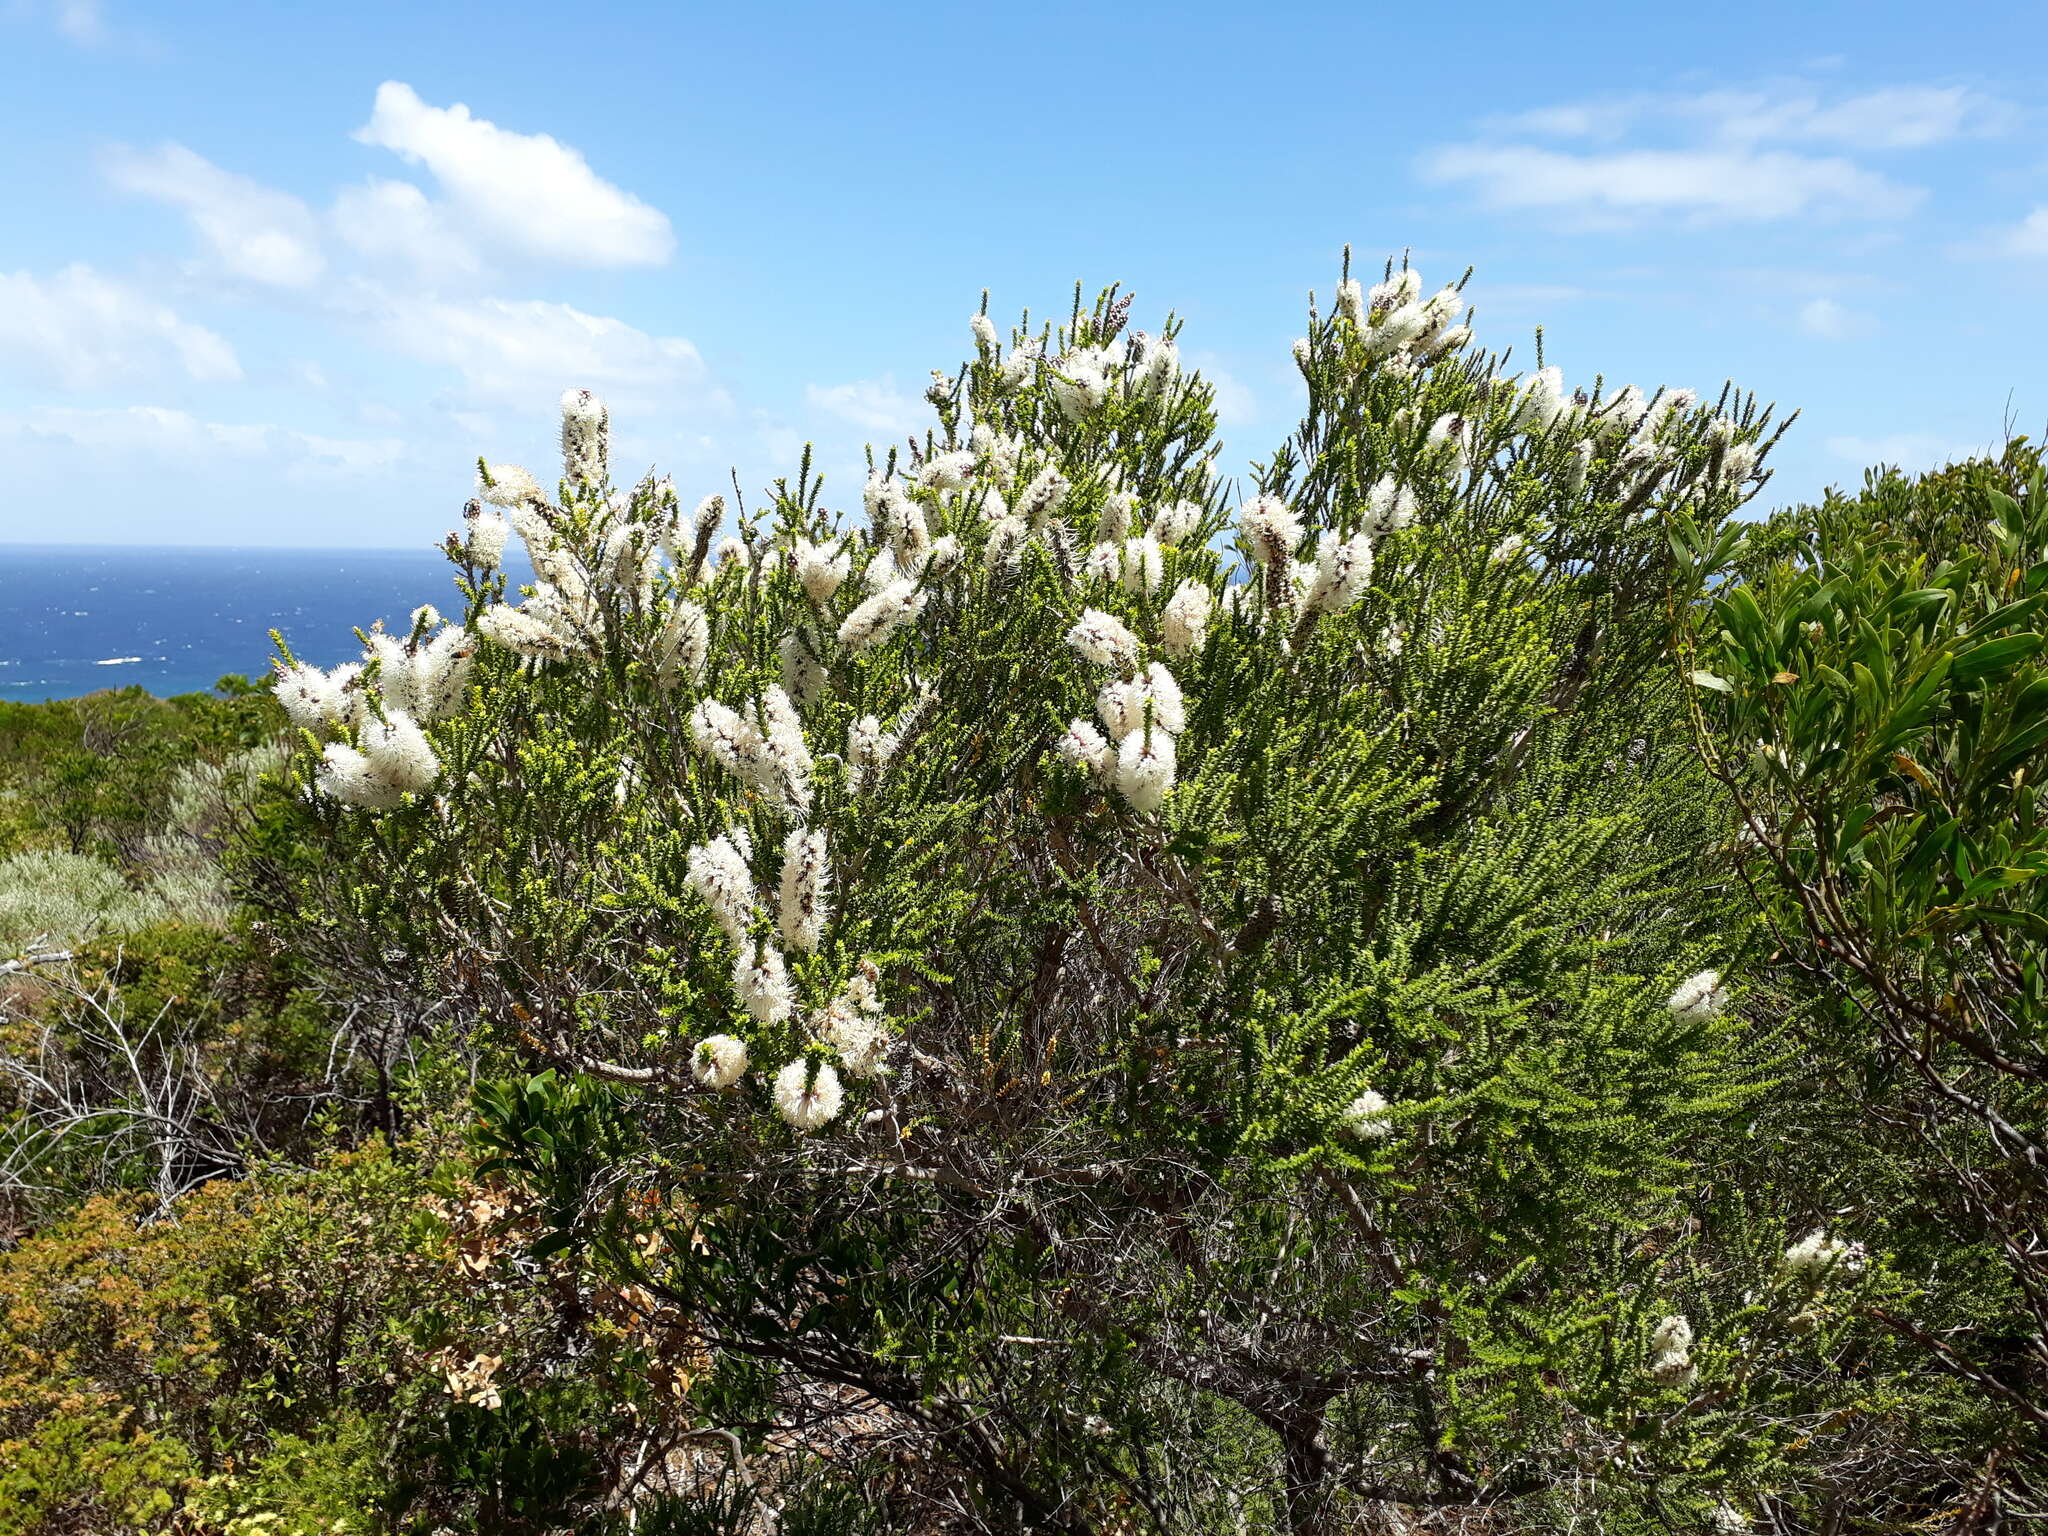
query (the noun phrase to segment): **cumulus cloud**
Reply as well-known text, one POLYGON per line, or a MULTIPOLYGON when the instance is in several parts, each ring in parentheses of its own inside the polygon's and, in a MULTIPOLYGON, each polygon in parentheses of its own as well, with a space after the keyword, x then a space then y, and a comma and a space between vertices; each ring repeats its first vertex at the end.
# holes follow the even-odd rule
POLYGON ((899 391, 892 375, 856 381, 827 386, 808 384, 805 393, 807 404, 864 429, 896 436, 909 434, 926 423, 929 413, 922 400, 899 391))
POLYGON ((233 348, 218 333, 180 318, 174 310, 131 287, 83 265, 73 265, 46 279, 27 272, 0 273, 0 356, 20 362, 38 377, 65 389, 90 389, 125 379, 154 377, 171 365, 194 380, 209 382, 238 380, 243 374, 233 348))
POLYGON ((153 406, 95 409, 45 406, 0 414, 0 437, 22 444, 61 443, 88 451, 97 458, 112 456, 208 463, 217 459, 277 461, 289 471, 304 475, 358 476, 386 470, 404 454, 404 444, 397 439, 340 439, 268 425, 230 425, 202 420, 184 411, 153 406))
POLYGON ((326 266, 313 214, 299 199, 217 166, 181 144, 164 144, 149 152, 121 146, 107 154, 103 168, 118 188, 174 206, 184 212, 220 268, 231 275, 267 286, 302 288, 319 278, 326 266))
POLYGON ((403 82, 384 82, 377 91, 371 117, 355 136, 361 142, 391 150, 409 164, 422 165, 434 176, 450 207, 461 219, 497 245, 531 257, 571 265, 614 267, 663 264, 673 251, 674 235, 667 216, 593 173, 581 153, 546 134, 520 134, 473 115, 465 105, 431 107, 403 82))
POLYGON ((337 236, 353 251, 375 264, 394 264, 408 268, 414 277, 436 279, 477 273, 484 265, 474 246, 454 225, 444 209, 411 183, 373 178, 359 186, 347 188, 337 195, 330 218, 337 236))

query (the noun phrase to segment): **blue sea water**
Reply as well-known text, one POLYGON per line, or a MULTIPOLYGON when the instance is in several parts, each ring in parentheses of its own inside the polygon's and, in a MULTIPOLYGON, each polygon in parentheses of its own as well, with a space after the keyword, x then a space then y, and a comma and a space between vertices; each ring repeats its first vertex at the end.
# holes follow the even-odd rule
MULTIPOLYGON (((157 696, 208 690, 226 673, 263 677, 273 652, 268 630, 278 629, 300 659, 328 666, 360 656, 352 630, 382 619, 388 629, 403 629, 413 609, 427 602, 458 616, 462 602, 453 584, 454 570, 436 550, 327 550, 260 548, 159 548, 0 544, 0 700, 33 701, 74 697, 106 688, 138 684, 157 696)), ((515 581, 531 577, 521 568, 512 572, 515 581)))

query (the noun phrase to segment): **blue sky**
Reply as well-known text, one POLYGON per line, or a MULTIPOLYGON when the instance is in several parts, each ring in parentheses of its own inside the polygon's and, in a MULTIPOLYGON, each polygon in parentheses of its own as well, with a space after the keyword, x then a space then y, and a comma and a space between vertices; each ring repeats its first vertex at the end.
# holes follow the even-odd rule
POLYGON ((736 469, 751 493, 814 441, 845 502, 862 442, 921 424, 923 382, 970 350, 966 321, 986 284, 998 315, 1062 308, 1074 280, 1135 288, 1139 325, 1183 314, 1183 350, 1219 382, 1229 469, 1269 452, 1300 402, 1289 351, 1310 287, 1328 294, 1346 240, 1372 265, 1407 248, 1432 284, 1471 267, 1481 341, 1524 348, 1537 323, 1568 378, 1716 389, 1726 377, 1805 412, 1781 453, 1772 500, 1808 495, 1882 457, 1917 467, 2048 422, 2048 110, 2036 5, 1386 6, 1371 4, 949 6, 388 4, 301 7, 99 0, 0 0, 0 172, 11 216, 0 222, 0 541, 407 545, 455 524, 478 453, 552 473, 553 400, 575 384, 613 401, 617 468, 657 464, 698 495, 736 469))

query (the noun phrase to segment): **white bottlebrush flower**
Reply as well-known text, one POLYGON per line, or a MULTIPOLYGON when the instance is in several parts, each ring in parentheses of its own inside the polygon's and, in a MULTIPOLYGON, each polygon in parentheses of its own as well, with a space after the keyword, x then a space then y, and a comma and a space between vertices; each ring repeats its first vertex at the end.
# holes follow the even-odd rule
POLYGON ((373 717, 364 721, 359 734, 359 745, 373 772, 403 791, 418 792, 429 788, 440 772, 439 759, 413 716, 402 710, 389 710, 381 721, 373 717))
POLYGON ((999 337, 995 323, 984 311, 971 317, 970 324, 978 351, 994 354, 999 348, 999 337))
POLYGON ((747 1011, 756 1021, 766 1024, 781 1023, 789 1018, 795 1004, 795 989, 789 979, 782 953, 767 941, 758 939, 741 947, 734 964, 733 985, 747 1011))
POLYGON ((761 774, 764 757, 761 735, 752 723, 717 699, 701 699, 692 711, 689 724, 693 744, 732 774, 749 783, 757 782, 761 774))
POLYGON ((1652 1378, 1665 1385, 1689 1387, 1697 1380, 1698 1372, 1690 1357, 1690 1349, 1694 1336, 1689 1320, 1682 1315, 1672 1314, 1664 1317, 1652 1333, 1650 1344, 1652 1354, 1648 1369, 1652 1378))
POLYGON ((964 488, 975 465, 975 454, 964 449, 935 455, 923 465, 918 474, 919 483, 927 489, 942 491, 956 491, 964 488))
POLYGON ((1072 721, 1056 745, 1062 758, 1072 765, 1090 774, 1100 783, 1107 783, 1114 771, 1117 759, 1116 749, 1091 722, 1077 719, 1072 721))
POLYGON ((1062 507, 1071 488, 1071 481, 1054 466, 1045 466, 1016 498, 1013 511, 1034 529, 1043 529, 1062 507))
POLYGON ((1388 474, 1378 479, 1368 491, 1365 524, 1368 531, 1377 534, 1400 531, 1412 525, 1416 511, 1416 499, 1413 491, 1388 474))
POLYGON ((783 687, 800 704, 809 705, 823 697, 827 684, 827 674, 822 662, 811 650, 804 637, 795 631, 788 631, 778 641, 778 658, 783 687))
POLYGON ((294 725, 316 733, 330 727, 338 728, 353 724, 361 715, 362 694, 358 681, 363 667, 352 662, 328 672, 305 664, 288 665, 277 663, 278 675, 272 689, 294 725))
POLYGON ((1422 337, 1430 328, 1428 317, 1421 304, 1410 301, 1386 310, 1364 334, 1369 350, 1376 355, 1385 356, 1399 352, 1422 337))
POLYGON ((812 1022, 812 1034, 834 1051, 849 1074, 857 1079, 874 1079, 884 1071, 892 1037, 887 1025, 874 1012, 861 1009, 849 987, 816 1015, 812 1022))
POLYGON ((1718 1536, 1742 1536, 1751 1529, 1751 1520, 1734 1506, 1726 1502, 1718 1503, 1709 1513, 1708 1519, 1711 1529, 1718 1536))
POLYGON ((1098 543, 1121 543, 1130 533, 1137 499, 1131 492, 1119 488, 1110 490, 1098 515, 1095 527, 1095 538, 1098 543))
POLYGON ((530 472, 517 464, 485 465, 481 474, 487 477, 488 483, 482 484, 479 491, 482 500, 508 508, 522 508, 546 502, 540 484, 530 472))
POLYGON ((813 1132, 837 1117, 843 1106, 843 1089, 836 1071, 830 1063, 814 1063, 806 1058, 798 1058, 784 1066, 774 1078, 773 1097, 778 1111, 787 1124, 800 1132, 813 1132))
POLYGON ((1672 421, 1681 418, 1694 407, 1698 399, 1696 391, 1682 388, 1661 390, 1644 412, 1637 429, 1637 436, 1647 443, 1661 439, 1672 421))
POLYGON ((1112 382, 1106 367, 1108 360, 1098 349, 1080 349, 1057 360, 1049 376, 1049 386, 1056 405, 1067 420, 1074 421, 1102 408, 1109 398, 1112 382))
POLYGON ((1460 350, 1472 341, 1475 332, 1470 325, 1461 323, 1447 328, 1418 344, 1418 350, 1431 357, 1438 357, 1460 350))
POLYGON ((1174 737, 1164 729, 1137 730, 1126 736, 1117 751, 1116 788, 1139 814, 1149 815, 1157 812, 1174 786, 1176 770, 1174 737))
POLYGON ((912 580, 898 580, 889 584, 855 608, 841 625, 837 633, 840 642, 855 651, 865 650, 881 643, 905 623, 914 621, 923 610, 927 599, 912 580))
POLYGON ((822 830, 793 829, 785 839, 779 898, 779 931, 789 948, 802 954, 817 951, 830 914, 826 835, 822 830))
POLYGON ((1796 1277, 1810 1280, 1819 1279, 1837 1270, 1847 1274, 1860 1274, 1865 1266, 1865 1254, 1862 1244, 1851 1244, 1828 1235, 1824 1229, 1816 1229, 1785 1250, 1782 1263, 1786 1271, 1796 1277))
POLYGON ((1081 573, 1084 579, 1105 582, 1114 582, 1118 579, 1123 559, 1122 545, 1117 542, 1104 542, 1093 545, 1082 560, 1081 573))
POLYGON ((660 680, 669 686, 685 676, 694 681, 702 681, 709 654, 709 621, 705 610, 692 600, 678 599, 672 606, 656 639, 654 654, 660 680))
POLYGON ((475 642, 467 630, 451 625, 419 643, 410 658, 412 708, 417 718, 429 724, 447 718, 461 704, 474 666, 475 642))
POLYGON ((1590 437, 1575 444, 1563 478, 1563 487, 1567 495, 1576 496, 1585 488, 1594 456, 1596 445, 1590 437))
POLYGON ((893 758, 899 744, 899 735, 886 729, 876 715, 867 715, 858 718, 848 726, 846 756, 850 788, 857 794, 877 779, 893 758))
POLYGON ((1152 726, 1177 736, 1185 729, 1185 701, 1180 687, 1163 663, 1154 662, 1132 681, 1111 681, 1098 693, 1098 715, 1113 741, 1121 742, 1131 734, 1144 729, 1149 721, 1152 726))
POLYGON ((808 814, 812 796, 811 779, 814 765, 797 713, 786 689, 770 685, 761 695, 760 757, 763 769, 758 781, 763 788, 779 791, 789 814, 800 818, 808 814))
POLYGON ((1149 536, 1126 539, 1120 553, 1121 582, 1125 589, 1136 593, 1147 594, 1157 589, 1164 578, 1163 554, 1159 542, 1149 536))
POLYGON ((1472 436, 1472 424, 1469 418, 1458 412, 1441 414, 1432 424, 1425 438, 1424 453, 1444 455, 1449 458, 1455 471, 1462 468, 1469 456, 1472 436))
POLYGON ((1169 392, 1180 374, 1180 360, 1177 347, 1173 341, 1163 338, 1149 343, 1140 364, 1138 386, 1146 395, 1157 396, 1169 392))
POLYGON ((750 568, 751 558, 747 545, 738 537, 729 535, 719 541, 714 558, 715 569, 722 571, 731 566, 743 572, 750 568))
POLYGON ((511 526, 502 515, 484 510, 480 502, 472 502, 465 516, 468 527, 465 553, 471 563, 483 570, 496 570, 501 563, 511 526))
POLYGON ((1350 321, 1355 329, 1363 333, 1368 323, 1365 290, 1358 280, 1350 278, 1340 280, 1336 295, 1336 311, 1350 321))
POLYGON ((1302 604, 1307 612, 1325 614, 1336 613, 1353 604, 1370 581, 1373 565, 1373 549, 1370 534, 1362 531, 1344 540, 1326 537, 1318 551, 1314 575, 1302 604))
POLYGON ((1405 304, 1417 302, 1421 297, 1422 281, 1419 268, 1405 267, 1372 287, 1367 296, 1368 308, 1374 312, 1390 310, 1405 304))
POLYGON ((405 791, 377 771, 365 754, 343 743, 335 742, 324 747, 322 761, 316 775, 316 786, 319 791, 347 805, 363 809, 391 809, 402 803, 405 791))
POLYGON ((1184 656, 1200 648, 1205 639, 1213 605, 1213 595, 1206 585, 1192 579, 1186 579, 1179 583, 1162 611, 1162 644, 1171 655, 1184 656))
POLYGON ((1721 457, 1718 479, 1723 487, 1740 487, 1754 475, 1760 459, 1759 451, 1755 443, 1743 441, 1730 444, 1721 457))
POLYGON ((1588 421, 1604 436, 1610 438, 1626 436, 1633 433, 1645 418, 1648 402, 1636 386, 1628 385, 1591 411, 1588 421))
POLYGON ((1258 495, 1243 506, 1239 513, 1239 536, 1248 554, 1260 566, 1270 568, 1292 560, 1294 549, 1302 537, 1302 526, 1298 515, 1279 498, 1271 495, 1258 495))
POLYGON ((876 471, 870 473, 863 494, 875 544, 890 551, 899 565, 907 567, 929 547, 931 536, 924 509, 909 497, 902 482, 876 471))
POLYGON ((984 551, 985 562, 992 571, 1012 566, 1021 554, 1030 532, 1028 525, 1020 518, 1013 515, 1003 515, 991 525, 984 551))
POLYGON ((1306 374, 1310 369, 1313 353, 1309 337, 1299 337, 1292 344, 1292 355, 1298 367, 1306 374))
POLYGON ((792 551, 792 562, 797 579, 813 602, 821 604, 831 601, 851 571, 851 556, 838 539, 829 539, 817 545, 799 538, 792 551))
POLYGON ((749 1062, 749 1051, 746 1043, 729 1034, 715 1034, 698 1041, 691 1055, 691 1072, 696 1081, 705 1087, 722 1090, 731 1087, 744 1075, 749 1062))
POLYGON ((1172 546, 1180 544, 1193 536, 1202 518, 1203 510, 1199 503, 1183 499, 1158 508, 1147 532, 1162 545, 1172 546))
POLYGON ((973 428, 973 444, 985 468, 986 476, 1006 488, 1014 481, 1023 447, 1020 438, 1003 432, 994 422, 980 422, 973 428))
POLYGON ((1727 1008, 1728 996, 1719 971, 1710 969, 1694 974, 1681 983, 1666 1001, 1666 1008, 1674 1017, 1689 1022, 1703 1022, 1719 1016, 1727 1008))
POLYGON ((879 592, 904 577, 905 573, 900 569, 895 552, 890 547, 883 547, 873 553, 860 572, 861 586, 871 594, 879 592))
POLYGON ((1694 1333, 1689 1321, 1685 1316, 1677 1314, 1664 1316, 1651 1334, 1650 1347, 1655 1354, 1683 1353, 1688 1350, 1694 1339, 1694 1333))
POLYGON ((1003 365, 1001 375, 1003 388, 1014 389, 1029 381, 1036 370, 1042 354, 1043 342, 1035 338, 1026 338, 1015 345, 1003 365))
POLYGON ((1516 407, 1515 424, 1518 429, 1533 433, 1548 432, 1566 411, 1567 399, 1561 370, 1553 365, 1537 370, 1522 388, 1516 407))
POLYGON ((1382 1140, 1392 1136, 1394 1126, 1387 1112, 1391 1107, 1389 1101, 1377 1091, 1369 1088, 1360 1093, 1344 1110, 1341 1117, 1343 1128, 1351 1135, 1362 1140, 1382 1140))
POLYGON ((561 632, 548 620, 519 607, 498 603, 486 610, 477 620, 478 632, 518 655, 534 659, 555 661, 564 660, 575 654, 578 646, 574 638, 561 632))
POLYGON ((747 844, 738 828, 706 843, 688 850, 685 884, 703 900, 722 931, 736 944, 744 944, 758 914, 753 877, 747 863, 747 844))
POLYGON ((961 551, 958 538, 950 533, 934 540, 915 562, 914 571, 920 580, 946 576, 961 560, 961 551))
POLYGON ((603 401, 588 389, 571 389, 561 397, 561 445, 565 480, 572 484, 599 485, 605 480, 608 466, 608 414, 603 401))
POLYGON ((1136 667, 1139 649, 1137 638, 1118 618, 1099 609, 1087 608, 1066 635, 1068 643, 1084 659, 1099 665, 1119 667, 1127 671, 1136 667))

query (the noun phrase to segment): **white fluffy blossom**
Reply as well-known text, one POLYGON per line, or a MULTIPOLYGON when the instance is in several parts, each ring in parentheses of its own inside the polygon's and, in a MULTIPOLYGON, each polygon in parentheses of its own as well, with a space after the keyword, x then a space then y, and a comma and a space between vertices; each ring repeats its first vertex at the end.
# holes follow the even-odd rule
POLYGON ((1203 510, 1199 503, 1182 499, 1159 508, 1155 513, 1148 531, 1153 538, 1163 545, 1177 545, 1192 537, 1200 522, 1203 510))
POLYGON ((466 551, 469 562, 484 570, 494 570, 500 565, 510 529, 508 521, 498 513, 485 511, 480 503, 472 503, 465 516, 468 527, 466 551))
POLYGON ((1042 529, 1063 505, 1071 487, 1071 482, 1054 466, 1045 466, 1018 496, 1013 509, 1014 514, 1024 520, 1034 529, 1042 529))
POLYGON ((478 632, 518 655, 539 660, 560 661, 574 655, 581 646, 573 632, 566 634, 540 613, 502 603, 491 605, 477 620, 478 632))
POLYGON ((1595 442, 1589 438, 1580 441, 1573 446, 1571 461, 1567 464, 1563 480, 1563 488, 1567 495, 1576 496, 1583 490, 1587 482, 1596 447, 1595 442))
POLYGON ((914 621, 924 608, 926 599, 914 581, 897 579, 855 608, 837 630, 840 642, 855 651, 868 649, 884 641, 904 623, 914 621))
POLYGON ((1138 656, 1138 640, 1116 616, 1088 607, 1067 634, 1067 642, 1083 658, 1096 664, 1130 669, 1135 667, 1138 656))
POLYGON ((785 839, 779 898, 779 929, 785 943, 794 951, 809 953, 817 951, 830 914, 826 834, 821 830, 793 829, 785 839))
POLYGON ((1131 733, 1143 730, 1148 723, 1177 737, 1185 728, 1184 694, 1164 664, 1155 661, 1132 681, 1110 681, 1098 693, 1098 715, 1112 740, 1122 743, 1131 733))
POLYGON ((1108 491, 1096 521, 1095 536, 1098 543, 1119 543, 1129 535, 1137 498, 1130 492, 1119 488, 1108 491))
POLYGON ((1158 811, 1174 784, 1176 769, 1174 737, 1164 729, 1136 730, 1125 737, 1118 749, 1115 780, 1117 789, 1138 812, 1149 815, 1158 811))
POLYGON ((373 772, 402 791, 419 792, 429 787, 440 772, 439 760, 419 725, 404 710, 389 710, 381 721, 373 717, 364 721, 359 733, 359 745, 373 772))
POLYGON ((730 831, 707 844, 691 848, 687 855, 685 884, 703 899, 721 930, 736 944, 743 944, 759 913, 753 879, 748 863, 744 844, 730 831))
POLYGON ((1064 760, 1094 777, 1098 782, 1107 783, 1115 770, 1117 759, 1116 749, 1093 724, 1085 720, 1077 719, 1072 721, 1057 743, 1057 749, 1064 760))
POLYGON ((925 463, 919 472, 919 483, 929 489, 944 491, 956 491, 964 488, 975 466, 975 454, 966 450, 956 450, 934 456, 925 463))
POLYGON ((1687 1022, 1703 1022, 1719 1016, 1727 1007, 1728 997, 1720 971, 1709 969, 1694 974, 1681 983, 1666 1001, 1666 1008, 1674 1017, 1687 1022))
POLYGON ((802 1133, 816 1130, 837 1117, 843 1106, 843 1090, 837 1072, 830 1063, 814 1063, 807 1058, 798 1058, 785 1065, 774 1078, 773 1096, 777 1109, 786 1123, 802 1133))
POLYGON ((749 1063, 749 1052, 746 1043, 729 1034, 715 1034, 699 1041, 693 1049, 690 1069, 695 1080, 704 1087, 723 1089, 733 1086, 742 1077, 749 1063))
POLYGON ((1416 509, 1416 499, 1413 491, 1390 475, 1382 475, 1367 492, 1365 524, 1368 531, 1377 534, 1399 531, 1413 525, 1416 509))
POLYGON ((1688 1386, 1698 1377, 1689 1352, 1694 1336, 1689 1320, 1682 1315, 1674 1314, 1664 1316, 1650 1337, 1652 1356, 1648 1369, 1654 1379, 1667 1385, 1688 1386))
POLYGON ((1336 613, 1353 604, 1370 580, 1373 566, 1373 549, 1370 534, 1362 531, 1346 539, 1325 538, 1318 551, 1314 576, 1309 585, 1303 605, 1306 612, 1325 614, 1336 613))
POLYGON ((1290 561, 1295 547, 1302 537, 1302 526, 1298 515, 1279 498, 1271 495, 1258 495, 1239 510, 1239 536, 1251 558, 1260 566, 1269 568, 1290 561))
POLYGON ((1120 579, 1124 588, 1135 593, 1148 594, 1157 589, 1164 578, 1163 552, 1157 540, 1149 536, 1125 539, 1120 552, 1120 579))
POLYGON ((879 776, 893 758, 899 744, 898 734, 886 729, 878 717, 872 714, 857 718, 848 726, 846 756, 850 788, 857 794, 879 776))
POLYGON ((1160 395, 1170 391, 1180 372, 1180 360, 1176 344, 1170 340, 1162 338, 1148 343, 1139 364, 1138 388, 1148 395, 1160 395))
POLYGON ((1726 1502, 1718 1503, 1709 1513, 1708 1518, 1711 1529, 1719 1536, 1742 1536, 1751 1529, 1751 1520, 1734 1506, 1726 1502))
POLYGON ((1786 1271, 1799 1279, 1819 1279, 1838 1269, 1845 1274, 1860 1274, 1865 1266, 1865 1252, 1861 1244, 1853 1244, 1828 1236, 1824 1229, 1816 1229, 1785 1250, 1782 1263, 1786 1271))
POLYGON ((365 753, 336 741, 324 747, 322 761, 316 773, 316 786, 323 793, 345 804, 363 809, 391 809, 403 802, 404 790, 376 772, 365 753))
POLYGON ((1002 382, 1004 387, 1013 389, 1027 382, 1032 376, 1041 358, 1043 345, 1039 338, 1032 337, 1019 340, 1002 366, 1002 382))
POLYGON ((571 389, 561 397, 561 446, 565 479, 573 485, 581 483, 596 487, 605 480, 608 464, 608 414, 604 401, 587 389, 571 389))
POLYGON ((329 727, 344 727, 358 718, 363 698, 357 680, 363 670, 359 664, 348 663, 329 672, 306 664, 286 665, 278 662, 278 675, 272 690, 294 725, 317 733, 329 727))
POLYGON ((1361 1092, 1342 1112, 1341 1120, 1344 1128, 1351 1135, 1362 1140, 1382 1140, 1392 1135, 1394 1127, 1388 1112, 1390 1105, 1388 1100, 1377 1091, 1369 1088, 1361 1092))
POLYGON ((970 325, 978 350, 992 353, 999 348, 999 335, 993 320, 983 311, 971 317, 970 325))
POLYGON ((778 658, 783 687, 799 704, 810 705, 823 696, 827 682, 826 669, 802 635, 793 630, 785 633, 778 642, 778 658))
POLYGON ((789 1018, 795 1004, 795 989, 789 978, 781 952, 766 941, 758 939, 741 947, 734 964, 733 985, 748 1013, 760 1023, 779 1024, 789 1018))
POLYGON ((836 538, 817 544, 798 538, 792 550, 792 563, 797 579, 813 602, 826 603, 835 595, 850 573, 851 555, 836 538))
POLYGON ((870 1079, 882 1074, 892 1039, 876 989, 877 974, 871 963, 864 961, 861 969, 850 979, 840 993, 812 1019, 812 1033, 838 1055, 849 1074, 859 1079, 870 1079))
POLYGON ((680 598, 673 604, 656 639, 654 653, 658 675, 665 684, 672 684, 685 675, 696 682, 702 679, 709 654, 709 621, 705 610, 695 602, 680 598))
POLYGON ((1162 644, 1171 655, 1184 656, 1201 647, 1205 639, 1213 605, 1213 596, 1206 584, 1190 579, 1186 579, 1179 583, 1162 611, 1162 644))
POLYGON ((484 465, 480 476, 488 481, 480 486, 481 500, 509 508, 522 508, 545 500, 540 484, 530 472, 517 464, 484 465))
POLYGON ((1549 431, 1564 413, 1568 404, 1561 370, 1553 365, 1537 370, 1523 387, 1516 408, 1515 424, 1520 430, 1539 433, 1549 431))

